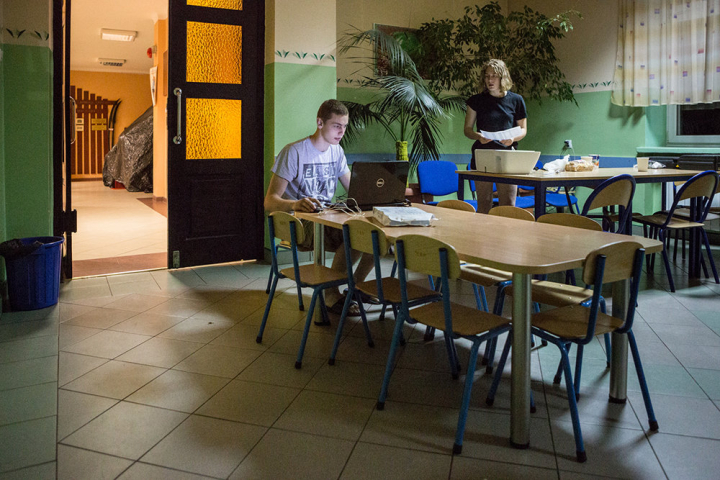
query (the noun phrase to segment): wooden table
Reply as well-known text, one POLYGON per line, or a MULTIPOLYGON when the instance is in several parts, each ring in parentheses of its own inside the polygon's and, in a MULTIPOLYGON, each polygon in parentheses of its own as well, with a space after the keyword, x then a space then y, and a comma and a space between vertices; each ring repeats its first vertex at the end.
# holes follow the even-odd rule
MULTIPOLYGON (((519 448, 526 448, 529 444, 530 408, 530 345, 531 341, 530 320, 531 307, 530 284, 532 275, 553 273, 583 267, 585 258, 589 252, 609 243, 628 240, 628 236, 470 213, 418 204, 421 209, 433 213, 437 218, 431 227, 383 227, 390 240, 409 233, 425 235, 447 242, 455 247, 461 260, 513 272, 514 291, 512 307, 513 335, 511 414, 511 444, 519 448)), ((613 401, 622 402, 626 401, 627 375, 627 340, 625 335, 613 334, 612 362, 610 396, 613 401)), ((315 222, 315 239, 322 238, 324 225, 337 228, 352 217, 343 213, 310 214, 297 212, 298 218, 315 222)), ((625 319, 627 300, 629 293, 629 281, 622 281, 613 285, 613 316, 625 319)), ((662 244, 658 241, 641 237, 632 237, 646 248, 646 253, 661 252, 662 244)), ((321 255, 316 251, 315 262, 325 262, 321 255)), ((365 212, 365 218, 372 217, 372 212, 365 212)))
MULTIPOLYGON (((481 181, 528 186, 534 187, 534 197, 535 201, 534 212, 536 218, 546 213, 546 189, 556 187, 568 187, 580 186, 594 188, 604 181, 614 176, 622 174, 632 174, 637 184, 652 183, 662 183, 678 181, 685 181, 700 172, 692 170, 666 169, 651 169, 646 172, 639 172, 633 168, 601 168, 594 172, 562 172, 554 174, 540 170, 527 175, 490 173, 468 170, 456 171, 459 175, 459 183, 458 198, 464 199, 464 180, 481 181)), ((701 278, 700 260, 701 240, 699 232, 690 231, 689 248, 689 278, 701 278)), ((632 232, 632 208, 630 210, 625 231, 632 232)), ((663 189, 663 208, 665 208, 665 189, 663 189)))

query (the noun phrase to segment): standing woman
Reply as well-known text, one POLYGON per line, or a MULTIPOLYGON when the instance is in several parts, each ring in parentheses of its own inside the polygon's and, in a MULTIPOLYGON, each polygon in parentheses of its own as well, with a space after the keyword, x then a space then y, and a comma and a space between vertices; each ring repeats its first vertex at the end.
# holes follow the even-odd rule
MULTIPOLYGON (((467 110, 464 126, 464 133, 467 138, 475 141, 472 147, 471 169, 475 169, 475 149, 507 150, 516 148, 518 141, 525 137, 527 130, 527 117, 525 104, 522 96, 510 91, 513 83, 505 63, 501 60, 491 59, 484 63, 481 69, 481 76, 484 88, 481 93, 471 96, 467 101, 467 110), (523 131, 514 138, 500 141, 490 140, 482 136, 478 131, 494 132, 506 130, 516 126, 520 127, 523 131)), ((492 182, 482 181, 475 181, 478 204, 477 212, 487 214, 492 206, 492 182)), ((517 185, 497 184, 499 205, 509 205, 514 206, 517 192, 517 185)))

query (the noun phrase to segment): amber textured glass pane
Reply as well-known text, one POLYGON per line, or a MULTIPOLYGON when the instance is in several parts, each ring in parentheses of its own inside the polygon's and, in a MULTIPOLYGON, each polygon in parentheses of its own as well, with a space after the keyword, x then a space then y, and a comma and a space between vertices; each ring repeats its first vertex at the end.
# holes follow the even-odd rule
POLYGON ((235 84, 241 84, 242 56, 242 26, 193 22, 188 22, 187 27, 187 82, 235 84))
POLYGON ((218 159, 241 158, 241 114, 242 100, 188 98, 186 106, 187 113, 186 122, 186 159, 218 159))
POLYGON ((187 0, 187 5, 204 7, 219 8, 234 10, 242 10, 243 2, 242 0, 187 0))

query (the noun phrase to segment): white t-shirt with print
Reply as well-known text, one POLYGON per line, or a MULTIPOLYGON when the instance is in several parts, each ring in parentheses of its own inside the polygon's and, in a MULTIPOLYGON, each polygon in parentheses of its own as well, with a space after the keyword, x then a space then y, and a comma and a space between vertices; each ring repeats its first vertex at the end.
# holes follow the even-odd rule
POLYGON ((296 200, 307 197, 313 197, 321 201, 330 202, 335 194, 338 178, 348 173, 349 171, 343 149, 338 145, 332 145, 324 152, 317 150, 313 145, 309 137, 283 147, 270 171, 289 182, 283 195, 283 199, 296 200))

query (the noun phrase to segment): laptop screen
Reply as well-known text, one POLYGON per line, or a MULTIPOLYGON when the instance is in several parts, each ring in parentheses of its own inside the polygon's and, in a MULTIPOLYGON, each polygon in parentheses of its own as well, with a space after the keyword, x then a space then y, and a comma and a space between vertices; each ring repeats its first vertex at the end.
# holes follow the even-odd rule
POLYGON ((351 178, 347 200, 354 199, 358 206, 363 207, 386 205, 398 205, 405 202, 405 194, 409 169, 409 161, 383 161, 379 162, 356 162, 352 165, 351 178))

